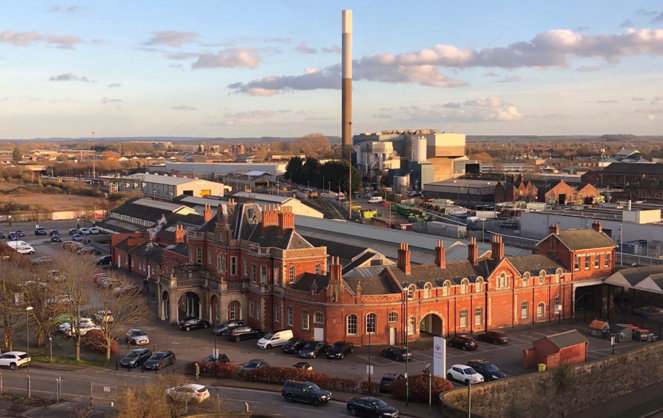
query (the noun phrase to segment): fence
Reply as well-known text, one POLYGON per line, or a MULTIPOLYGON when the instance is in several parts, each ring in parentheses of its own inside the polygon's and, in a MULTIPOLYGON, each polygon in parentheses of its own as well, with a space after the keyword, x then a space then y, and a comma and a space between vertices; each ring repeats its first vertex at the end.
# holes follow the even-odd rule
POLYGON ((109 405, 117 399, 118 387, 106 384, 94 383, 59 377, 48 377, 24 374, 21 370, 0 373, 0 393, 48 400, 53 402, 68 401, 85 404, 92 406, 101 405, 109 405))

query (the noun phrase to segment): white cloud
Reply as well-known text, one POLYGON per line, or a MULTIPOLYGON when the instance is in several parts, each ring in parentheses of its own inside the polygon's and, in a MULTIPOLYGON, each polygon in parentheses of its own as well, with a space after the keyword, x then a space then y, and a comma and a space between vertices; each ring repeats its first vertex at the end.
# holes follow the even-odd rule
POLYGON ((581 72, 596 72, 602 70, 603 68, 599 66, 581 66, 576 69, 576 71, 581 72))
POLYGON ((270 120, 275 117, 275 112, 266 110, 255 110, 255 111, 231 113, 225 113, 222 120, 217 124, 224 126, 249 126, 262 125, 266 123, 274 123, 270 120))
POLYGON ((337 45, 333 45, 333 46, 326 48, 328 47, 322 47, 321 50, 324 53, 340 53, 342 52, 342 48, 341 47, 337 45))
POLYGON ((208 53, 199 54, 197 61, 192 64, 192 68, 196 69, 207 68, 235 68, 240 67, 255 68, 262 60, 262 59, 253 48, 233 48, 220 51, 216 54, 208 53))
POLYGON ((499 109, 493 114, 489 115, 489 118, 499 121, 517 121, 523 119, 523 114, 519 113, 514 106, 508 106, 504 109, 499 109))
POLYGON ((305 42, 301 42, 296 48, 297 51, 302 52, 308 54, 316 54, 317 52, 317 50, 308 46, 307 46, 305 42))
POLYGON ((175 105, 169 107, 170 110, 187 111, 197 110, 196 109, 196 108, 184 105, 175 105))
POLYGON ((85 76, 80 76, 70 73, 64 73, 66 74, 62 74, 55 76, 51 76, 48 81, 78 81, 87 83, 91 82, 95 82, 94 81, 89 79, 85 76))
POLYGON ((151 39, 143 43, 145 45, 165 45, 173 47, 180 48, 183 44, 196 42, 200 36, 197 32, 183 32, 175 30, 169 30, 167 31, 160 31, 154 32, 151 39))
POLYGON ((120 83, 113 83, 108 85, 108 88, 115 88, 120 87, 123 85, 120 83))
POLYGON ((499 107, 503 107, 505 104, 504 100, 500 98, 490 96, 492 97, 483 98, 472 100, 468 100, 463 104, 470 106, 488 107, 492 107, 496 108, 499 107))
POLYGON ((0 32, 0 42, 10 43, 16 46, 30 46, 34 43, 40 42, 44 42, 48 44, 52 44, 61 49, 73 49, 77 44, 86 42, 81 38, 74 35, 44 35, 35 30, 30 30, 32 31, 24 32, 8 31, 0 32))
POLYGON ((123 100, 115 98, 104 97, 101 99, 101 103, 105 105, 106 104, 112 103, 116 103, 123 102, 123 100))
POLYGON ((609 104, 618 103, 618 101, 613 99, 609 99, 605 100, 597 100, 596 103, 599 104, 609 104))

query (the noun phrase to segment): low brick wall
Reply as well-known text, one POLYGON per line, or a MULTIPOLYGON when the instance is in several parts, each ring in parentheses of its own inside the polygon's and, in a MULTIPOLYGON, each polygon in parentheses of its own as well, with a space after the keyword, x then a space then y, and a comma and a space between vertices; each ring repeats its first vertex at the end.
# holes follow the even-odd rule
MULTIPOLYGON (((474 417, 558 417, 565 413, 575 412, 614 398, 663 380, 663 342, 644 343, 641 348, 579 365, 565 365, 557 369, 510 378, 505 380, 478 385, 472 388, 471 406, 474 417)), ((440 394, 439 412, 443 417, 467 417, 467 389, 463 388, 440 394)))

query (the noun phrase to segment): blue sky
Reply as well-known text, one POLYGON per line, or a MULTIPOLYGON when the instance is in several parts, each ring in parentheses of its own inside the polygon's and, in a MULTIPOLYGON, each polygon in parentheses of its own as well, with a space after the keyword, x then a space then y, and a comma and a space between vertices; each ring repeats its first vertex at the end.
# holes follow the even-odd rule
POLYGON ((341 13, 344 8, 353 10, 353 133, 393 129, 436 129, 476 135, 555 135, 621 133, 652 135, 663 134, 663 3, 654 1, 561 1, 544 3, 515 1, 354 1, 308 0, 177 1, 169 0, 59 2, 2 0, 0 19, 0 138, 87 137, 150 136, 254 137, 267 136, 301 136, 316 132, 340 137, 341 64, 341 13))

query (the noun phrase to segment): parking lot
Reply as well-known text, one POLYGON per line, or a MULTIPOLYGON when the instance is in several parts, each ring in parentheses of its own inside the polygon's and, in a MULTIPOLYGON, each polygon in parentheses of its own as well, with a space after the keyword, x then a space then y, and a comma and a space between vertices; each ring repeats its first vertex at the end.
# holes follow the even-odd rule
MULTIPOLYGON (((150 337, 150 349, 170 349, 177 355, 178 361, 175 369, 182 372, 187 362, 201 360, 212 353, 214 348, 227 355, 232 363, 241 364, 252 359, 263 359, 273 366, 289 367, 300 360, 298 356, 282 353, 280 347, 269 350, 259 350, 254 339, 237 342, 228 341, 223 337, 214 337, 210 329, 185 332, 156 318, 155 289, 153 285, 145 299, 155 314, 147 323, 131 325, 144 330, 150 337)), ((611 355, 612 351, 609 340, 587 336, 586 323, 576 320, 567 320, 560 323, 555 321, 506 330, 510 337, 510 343, 503 347, 480 342, 477 351, 467 352, 447 347, 447 368, 454 364, 465 363, 471 359, 485 359, 495 364, 509 376, 533 372, 522 368, 523 350, 532 347, 532 342, 545 336, 573 329, 580 331, 590 341, 588 359, 592 360, 611 355)), ((373 380, 377 381, 386 372, 405 373, 405 363, 400 363, 381 357, 381 353, 385 346, 373 346, 369 347, 359 347, 343 360, 330 360, 325 357, 306 360, 313 365, 314 370, 334 376, 340 376, 357 380, 367 379, 366 366, 369 362, 374 366, 373 380)), ((57 243, 51 243, 45 236, 34 236, 34 224, 28 225, 15 225, 9 230, 5 224, 3 232, 20 229, 26 233, 25 241, 35 246, 36 252, 31 258, 47 255, 54 256, 64 249, 57 243)), ((419 373, 428 365, 433 363, 433 341, 424 337, 424 341, 413 344, 413 358, 407 364, 409 374, 419 373)), ((67 238, 66 231, 71 227, 76 227, 76 222, 44 222, 39 225, 47 229, 56 228, 67 238)), ((628 341, 615 345, 615 354, 632 349, 642 343, 628 341)), ((63 350, 74 345, 65 343, 67 338, 58 336, 63 350)), ((123 343, 120 347, 120 358, 130 350, 123 343)), ((142 277, 134 275, 132 279, 142 286, 142 277)))

